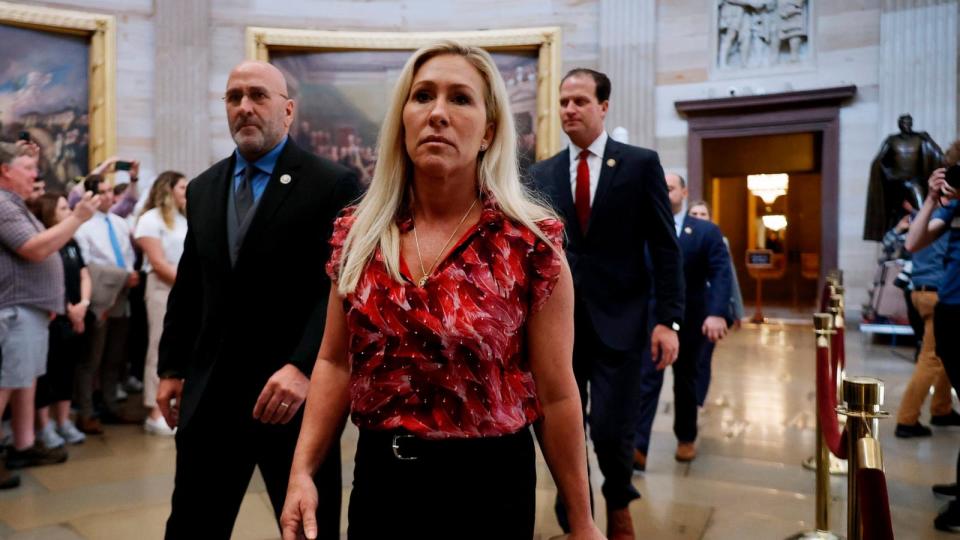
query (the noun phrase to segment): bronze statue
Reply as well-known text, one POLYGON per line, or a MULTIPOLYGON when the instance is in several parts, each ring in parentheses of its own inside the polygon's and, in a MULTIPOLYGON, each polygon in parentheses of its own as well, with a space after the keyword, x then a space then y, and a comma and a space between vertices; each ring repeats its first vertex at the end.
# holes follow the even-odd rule
POLYGON ((926 132, 915 132, 912 128, 913 121, 909 113, 899 116, 898 123, 900 133, 890 135, 886 138, 872 163, 868 188, 863 238, 867 240, 880 241, 887 230, 891 229, 904 214, 903 202, 907 201, 916 209, 920 208, 926 195, 927 178, 943 162, 943 152, 926 132))

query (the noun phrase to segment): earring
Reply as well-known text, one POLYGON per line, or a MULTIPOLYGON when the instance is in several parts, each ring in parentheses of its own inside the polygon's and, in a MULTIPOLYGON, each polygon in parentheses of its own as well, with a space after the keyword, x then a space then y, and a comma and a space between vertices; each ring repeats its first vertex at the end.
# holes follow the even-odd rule
POLYGON ((487 148, 487 146, 484 142, 480 147, 480 151, 485 151, 487 148))

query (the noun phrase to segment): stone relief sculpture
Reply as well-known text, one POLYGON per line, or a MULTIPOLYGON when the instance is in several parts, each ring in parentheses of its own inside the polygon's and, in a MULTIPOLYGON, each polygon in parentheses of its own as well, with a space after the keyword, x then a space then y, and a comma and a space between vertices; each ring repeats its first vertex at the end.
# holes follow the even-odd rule
POLYGON ((765 67, 782 63, 799 63, 809 54, 807 49, 809 12, 807 0, 718 0, 718 48, 717 67, 727 70, 765 67))

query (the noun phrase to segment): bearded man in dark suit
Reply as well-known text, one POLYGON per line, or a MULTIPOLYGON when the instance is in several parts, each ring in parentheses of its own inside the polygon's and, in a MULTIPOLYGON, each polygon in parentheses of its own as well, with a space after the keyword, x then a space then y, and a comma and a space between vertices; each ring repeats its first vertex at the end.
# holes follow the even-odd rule
MULTIPOLYGON (((255 465, 260 469, 276 516, 281 512, 310 376, 322 336, 330 283, 323 270, 329 254, 327 243, 336 214, 358 195, 357 178, 346 169, 300 149, 288 135, 295 107, 281 71, 264 62, 243 62, 230 73, 224 98, 231 135, 238 146, 234 152, 189 183, 187 198, 188 234, 169 300, 160 347, 158 403, 169 425, 177 427, 177 469, 166 538, 228 538, 255 465)), ((332 451, 315 477, 321 499, 317 515, 321 538, 339 538, 341 484, 339 451, 332 451)))
MULTIPOLYGON (((640 496, 631 481, 634 431, 637 416, 642 352, 648 346, 659 370, 675 361, 678 351, 678 335, 683 314, 683 284, 682 265, 662 169, 656 152, 613 141, 606 133, 603 122, 608 109, 611 86, 607 75, 588 69, 575 69, 566 74, 560 86, 561 125, 571 141, 570 147, 530 169, 537 189, 550 199, 566 223, 569 241, 566 250, 575 285, 575 327, 574 368, 604 483, 602 489, 607 505, 608 535, 611 540, 633 540, 634 533, 628 509, 629 503, 640 496), (652 333, 648 330, 648 307, 651 287, 655 290, 656 302, 652 333), (648 270, 647 253, 653 270, 648 270)), ((557 506, 560 523, 566 528, 565 517, 557 506)))

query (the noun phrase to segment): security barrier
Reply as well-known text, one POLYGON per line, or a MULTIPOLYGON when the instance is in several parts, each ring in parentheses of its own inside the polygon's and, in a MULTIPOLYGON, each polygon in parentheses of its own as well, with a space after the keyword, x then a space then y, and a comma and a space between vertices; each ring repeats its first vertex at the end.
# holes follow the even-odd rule
POLYGON ((848 487, 847 538, 851 540, 874 539, 884 540, 893 539, 893 534, 880 444, 877 439, 879 419, 888 415, 880 409, 883 399, 883 382, 875 378, 845 376, 846 365, 843 322, 844 306, 842 275, 838 272, 830 274, 821 296, 821 307, 827 310, 813 316, 816 348, 816 452, 814 456, 816 475, 815 506, 815 529, 795 534, 791 539, 809 538, 828 539, 838 538, 830 529, 830 486, 831 460, 848 459, 847 474, 848 487), (846 419, 842 426, 838 414, 846 419))

